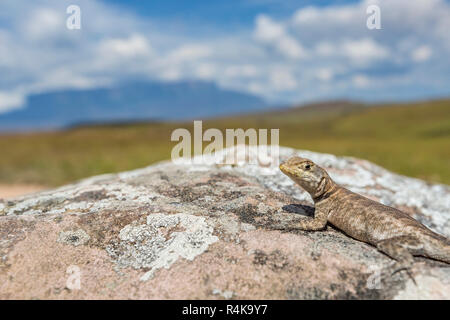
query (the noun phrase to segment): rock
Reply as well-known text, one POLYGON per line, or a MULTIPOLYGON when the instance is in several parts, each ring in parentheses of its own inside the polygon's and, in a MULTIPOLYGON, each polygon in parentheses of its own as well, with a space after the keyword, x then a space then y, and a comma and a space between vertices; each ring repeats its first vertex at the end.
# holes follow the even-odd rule
MULTIPOLYGON (((299 215, 312 216, 314 211, 310 197, 297 187, 274 166, 252 165, 239 162, 232 165, 175 164, 164 162, 146 168, 123 173, 97 176, 53 190, 0 202, 0 299, 326 299, 450 299, 450 265, 418 257, 413 269, 417 286, 405 272, 400 272, 389 278, 380 279, 378 271, 393 261, 369 245, 350 238, 330 226, 323 232, 284 231, 270 230, 273 218, 291 220, 299 215)), ((393 174, 367 161, 280 147, 280 160, 296 154, 309 158, 326 168, 336 181, 354 191, 403 210, 432 229, 446 236, 450 237, 450 187, 393 174)), ((224 158, 234 149, 223 151, 224 158)))

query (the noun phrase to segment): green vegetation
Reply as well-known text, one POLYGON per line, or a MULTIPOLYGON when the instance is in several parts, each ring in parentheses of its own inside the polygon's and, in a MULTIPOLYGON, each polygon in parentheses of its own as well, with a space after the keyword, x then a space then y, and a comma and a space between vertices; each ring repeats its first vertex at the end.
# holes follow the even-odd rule
MULTIPOLYGON (((367 159, 395 172, 432 181, 450 184, 450 99, 420 103, 366 106, 348 103, 323 104, 255 115, 223 118, 204 121, 204 130, 209 127, 224 128, 280 128, 280 145, 302 149, 356 157, 367 159)), ((55 186, 93 175, 139 168, 161 160, 168 159, 172 148, 176 143, 170 141, 171 131, 182 126, 192 131, 193 122, 185 123, 158 123, 81 127, 59 132, 6 135, 0 136, 0 147, 3 152, 0 162, 0 183, 29 183, 55 186)))

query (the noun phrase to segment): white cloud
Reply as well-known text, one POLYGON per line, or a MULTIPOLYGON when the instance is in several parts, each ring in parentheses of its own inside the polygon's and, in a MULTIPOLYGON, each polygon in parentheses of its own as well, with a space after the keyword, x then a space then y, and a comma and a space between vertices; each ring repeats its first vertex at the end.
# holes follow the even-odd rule
POLYGON ((301 35, 307 31, 313 30, 311 37, 316 36, 321 40, 332 40, 336 38, 341 38, 347 36, 353 37, 354 36, 361 35, 366 29, 366 6, 363 1, 359 3, 346 5, 333 5, 322 7, 308 6, 297 10, 293 15, 291 22, 298 34, 301 35))
POLYGON ((321 14, 320 9, 315 7, 310 6, 302 9, 299 9, 294 15, 294 23, 299 24, 311 23, 315 23, 321 18, 323 14, 321 14))
POLYGON ((280 38, 285 36, 285 30, 283 26, 275 22, 266 15, 261 15, 256 18, 256 24, 255 37, 259 40, 266 42, 272 42, 277 40, 280 38))
POLYGON ((117 38, 107 39, 103 40, 100 44, 100 49, 102 54, 108 55, 110 54, 125 57, 135 57, 141 55, 146 55, 151 52, 151 48, 149 43, 147 39, 143 36, 139 34, 133 34, 127 38, 117 38))
POLYGON ((226 67, 224 72, 225 76, 231 78, 240 77, 249 78, 256 77, 261 74, 260 73, 260 69, 253 65, 246 64, 242 65, 232 65, 228 67, 226 67))
POLYGON ((200 63, 196 68, 195 73, 194 75, 198 78, 204 80, 209 80, 213 79, 214 75, 215 75, 216 69, 215 65, 214 65, 210 63, 200 63))
POLYGON ((249 83, 248 88, 249 92, 250 92, 257 95, 262 95, 265 93, 267 86, 266 84, 259 82, 254 81, 249 83))
POLYGON ((275 90, 279 91, 283 91, 295 89, 297 86, 297 82, 296 80, 289 70, 283 68, 275 67, 270 73, 270 84, 273 86, 275 90))
POLYGON ((60 33, 65 27, 65 17, 59 12, 55 9, 51 8, 39 7, 26 16, 26 19, 23 24, 23 32, 25 36, 32 40, 38 41, 44 39, 48 38, 60 33))
POLYGON ((82 11, 82 30, 69 31, 65 26, 66 8, 73 1, 65 0, 9 0, 0 2, 0 112, 20 105, 28 94, 63 88, 88 88, 110 84, 128 77, 135 77, 161 80, 203 79, 213 81, 224 87, 256 93, 274 101, 295 102, 339 96, 353 97, 360 92, 374 92, 366 98, 388 99, 425 92, 423 88, 437 94, 449 94, 450 80, 448 73, 450 69, 450 4, 443 0, 374 0, 342 5, 300 8, 290 16, 276 18, 267 14, 257 15, 252 26, 238 30, 228 31, 226 26, 216 34, 205 26, 192 33, 178 33, 165 25, 163 20, 153 21, 96 0, 76 0, 82 11), (371 3, 377 3, 381 9, 382 30, 368 30, 366 26, 366 7, 371 3))
POLYGON ((261 15, 256 18, 255 38, 263 43, 270 45, 276 48, 278 52, 289 58, 297 59, 305 57, 307 55, 305 50, 302 46, 297 40, 287 33, 285 29, 281 24, 277 23, 265 15, 261 15))
POLYGON ((369 38, 363 38, 365 39, 353 40, 347 40, 343 42, 340 49, 343 55, 358 62, 366 63, 372 60, 381 59, 385 58, 389 56, 389 51, 384 47, 380 45, 373 40, 369 38))
POLYGON ((331 80, 332 79, 334 75, 333 71, 327 68, 322 68, 318 70, 316 76, 318 79, 326 82, 331 80))
POLYGON ((210 56, 212 52, 211 48, 205 45, 197 44, 188 44, 180 47, 172 51, 169 55, 168 59, 173 63, 178 63, 188 61, 192 61, 210 56))
POLYGON ((322 8, 310 6, 300 9, 294 14, 293 19, 294 24, 298 25, 319 24, 317 23, 326 24, 331 22, 344 23, 346 24, 352 21, 352 19, 362 18, 358 16, 360 10, 360 6, 334 6, 322 8))
POLYGON ((328 42, 321 42, 317 44, 315 48, 315 52, 319 55, 324 56, 332 56, 330 55, 336 54, 337 50, 334 45, 328 42))
POLYGON ((60 67, 60 68, 54 69, 43 75, 41 79, 37 82, 31 85, 29 88, 36 92, 42 92, 48 90, 49 88, 54 89, 64 89, 69 88, 84 89, 88 89, 93 87, 105 85, 109 85, 110 83, 109 79, 101 78, 89 77, 85 75, 81 74, 75 72, 69 68, 60 67))
POLYGON ((18 93, 4 92, 0 91, 0 112, 3 111, 12 110, 20 108, 24 103, 25 102, 25 98, 22 94, 18 93))
POLYGON ((352 77, 352 82, 356 87, 363 88, 368 87, 370 83, 370 79, 366 76, 361 74, 357 74, 352 77))
POLYGON ((281 38, 280 38, 277 43, 278 49, 280 52, 291 58, 298 59, 306 56, 306 53, 302 46, 293 38, 289 36, 285 36, 281 38))
POLYGON ((413 61, 418 62, 426 61, 427 60, 431 57, 432 53, 432 49, 428 46, 424 45, 419 47, 413 51, 411 56, 412 56, 413 61))
POLYGON ((182 78, 182 74, 180 69, 176 67, 172 66, 173 67, 164 68, 160 73, 160 77, 162 80, 171 81, 176 81, 181 79, 182 78))

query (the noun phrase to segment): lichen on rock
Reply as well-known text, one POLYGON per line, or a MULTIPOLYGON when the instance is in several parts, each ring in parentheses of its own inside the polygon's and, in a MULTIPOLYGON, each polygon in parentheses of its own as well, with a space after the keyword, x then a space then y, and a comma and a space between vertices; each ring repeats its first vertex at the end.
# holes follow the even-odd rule
POLYGON ((58 242, 75 246, 83 245, 89 241, 90 237, 84 230, 80 229, 72 231, 61 231, 59 234, 58 242))
POLYGON ((148 216, 146 224, 137 226, 129 225, 125 226, 120 232, 119 237, 120 241, 105 248, 108 252, 117 262, 120 267, 132 267, 136 269, 140 269, 144 268, 149 269, 141 278, 142 281, 146 281, 152 277, 156 270, 163 268, 168 268, 180 258, 183 258, 191 261, 206 250, 210 244, 219 241, 217 237, 212 235, 213 229, 205 222, 205 218, 187 214, 178 214, 168 215, 155 213, 148 216))

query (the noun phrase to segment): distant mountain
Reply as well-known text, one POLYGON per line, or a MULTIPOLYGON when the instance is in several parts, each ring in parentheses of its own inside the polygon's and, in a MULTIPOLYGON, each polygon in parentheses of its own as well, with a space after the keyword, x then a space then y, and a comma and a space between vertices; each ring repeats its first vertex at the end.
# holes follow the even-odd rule
POLYGON ((164 83, 154 82, 141 82, 131 83, 111 88, 107 88, 83 90, 68 90, 38 94, 29 96, 25 108, 5 113, 0 115, 0 131, 27 131, 64 128, 73 124, 89 123, 127 122, 134 121, 199 119, 216 116, 229 115, 266 109, 267 105, 261 98, 248 94, 230 90, 221 89, 211 82, 189 82, 164 83))

